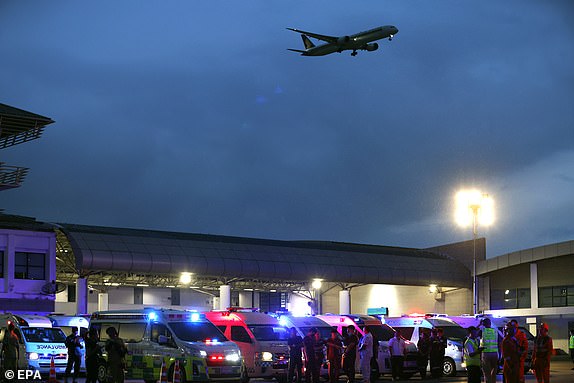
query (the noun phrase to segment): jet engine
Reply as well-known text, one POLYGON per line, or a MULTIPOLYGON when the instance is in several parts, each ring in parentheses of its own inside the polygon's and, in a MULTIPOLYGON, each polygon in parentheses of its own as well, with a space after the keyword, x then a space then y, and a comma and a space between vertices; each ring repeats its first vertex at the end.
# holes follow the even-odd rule
POLYGON ((339 37, 337 40, 337 44, 340 45, 342 45, 348 43, 350 41, 350 37, 348 36, 342 36, 344 37, 339 37))
POLYGON ((363 48, 367 51, 374 51, 378 49, 379 47, 380 46, 376 43, 371 43, 373 44, 366 44, 365 48, 363 48))

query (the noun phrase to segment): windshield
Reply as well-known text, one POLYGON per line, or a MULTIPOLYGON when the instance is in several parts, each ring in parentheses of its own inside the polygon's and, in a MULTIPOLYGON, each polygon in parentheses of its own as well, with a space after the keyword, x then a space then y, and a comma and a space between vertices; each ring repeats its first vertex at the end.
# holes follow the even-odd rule
POLYGON ((288 334, 285 328, 278 325, 277 326, 271 325, 251 325, 248 327, 258 341, 273 341, 284 340, 288 339, 288 334))
POLYGON ((442 328, 444 332, 444 336, 449 339, 462 339, 466 338, 468 331, 462 327, 454 326, 443 326, 445 327, 440 327, 442 328))
POLYGON ((391 339, 394 335, 394 330, 389 326, 385 324, 381 324, 383 325, 369 325, 367 326, 369 329, 374 338, 378 341, 387 341, 391 339))
POLYGON ((227 339, 224 335, 216 326, 209 322, 169 322, 169 326, 173 331, 175 333, 176 337, 184 341, 191 342, 204 342, 207 340, 215 341, 213 340, 221 341, 227 341, 227 339))
POLYGON ((65 343, 66 336, 61 329, 57 328, 22 328, 22 333, 28 342, 41 343, 65 343))
MULTIPOLYGON (((332 327, 325 326, 323 327, 315 327, 319 332, 321 338, 324 339, 329 339, 331 336, 332 327)), ((309 331, 309 330, 314 327, 309 326, 311 327, 302 327, 300 328, 303 334, 307 335, 309 331)))

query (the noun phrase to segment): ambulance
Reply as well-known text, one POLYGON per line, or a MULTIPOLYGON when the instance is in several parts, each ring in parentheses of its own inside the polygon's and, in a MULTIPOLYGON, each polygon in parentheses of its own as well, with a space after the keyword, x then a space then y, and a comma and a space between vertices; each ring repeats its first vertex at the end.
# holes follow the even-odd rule
MULTIPOLYGON (((290 328, 295 328, 298 335, 304 338, 308 333, 311 328, 316 328, 318 331, 322 340, 325 341, 331 337, 331 331, 333 328, 326 322, 315 316, 295 316, 288 314, 284 314, 278 315, 279 323, 287 328, 288 332, 290 328)), ((328 365, 325 358, 322 364, 320 372, 321 376, 325 376, 328 377, 328 365)), ((326 358, 326 350, 323 351, 326 358)))
POLYGON ((443 362, 443 374, 446 376, 456 376, 457 371, 465 371, 465 366, 463 362, 463 342, 467 335, 467 330, 451 320, 443 316, 434 316, 428 315, 415 314, 398 317, 388 317, 384 318, 385 323, 396 329, 401 329, 401 335, 416 345, 419 339, 425 331, 430 332, 432 328, 442 328, 447 339, 447 345, 443 362))
POLYGON ((76 329, 78 335, 82 337, 81 343, 82 347, 81 352, 81 371, 85 373, 85 348, 84 337, 87 333, 89 325, 89 321, 85 318, 80 316, 71 316, 63 315, 51 314, 47 316, 50 320, 54 328, 55 327, 60 327, 67 337, 72 334, 72 329, 76 329))
POLYGON ((97 330, 104 355, 98 366, 98 381, 105 382, 107 378, 107 365, 105 351, 105 343, 108 338, 106 330, 111 327, 115 328, 125 343, 128 350, 126 358, 126 380, 133 379, 143 380, 147 383, 160 381, 162 363, 165 363, 165 369, 168 377, 173 377, 175 361, 179 361, 181 381, 239 381, 244 370, 243 360, 238 346, 229 340, 210 322, 201 313, 179 310, 146 308, 137 310, 125 310, 101 311, 93 313, 90 322, 90 328, 97 330))
POLYGON ((15 332, 19 339, 19 355, 18 366, 22 369, 38 371, 43 375, 49 375, 51 360, 54 357, 55 373, 64 373, 67 365, 67 348, 65 345, 66 334, 59 328, 52 326, 52 322, 46 316, 15 314, 6 313, 0 315, 0 344, 8 332, 7 328, 9 323, 15 324, 15 332))
POLYGON ((229 310, 205 312, 205 317, 221 330, 227 338, 236 343, 241 350, 247 369, 247 375, 243 381, 247 381, 251 378, 274 378, 280 382, 286 382, 288 369, 289 355, 289 350, 287 342, 288 334, 287 330, 279 323, 278 319, 258 311, 258 309, 230 308, 229 310))
MULTIPOLYGON (((327 314, 325 315, 318 315, 317 317, 328 323, 340 333, 343 337, 347 337, 347 327, 352 324, 357 330, 357 335, 359 339, 365 334, 364 328, 368 327, 374 339, 378 340, 377 364, 375 369, 374 365, 371 372, 371 380, 376 380, 381 374, 391 374, 390 354, 388 342, 394 336, 395 330, 388 325, 383 323, 375 317, 366 315, 357 314, 341 315, 327 314)), ((417 372, 416 357, 417 352, 416 345, 411 343, 407 338, 406 343, 407 353, 404 363, 404 377, 408 378, 417 372)), ((359 355, 356 359, 359 360, 359 355)))

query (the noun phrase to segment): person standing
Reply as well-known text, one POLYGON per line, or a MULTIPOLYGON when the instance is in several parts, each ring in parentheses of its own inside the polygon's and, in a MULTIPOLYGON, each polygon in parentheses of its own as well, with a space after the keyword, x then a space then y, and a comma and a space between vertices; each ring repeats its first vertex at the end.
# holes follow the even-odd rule
POLYGON ((520 368, 518 372, 519 374, 519 383, 525 383, 524 370, 525 360, 526 360, 528 349, 528 341, 525 333, 519 329, 518 322, 516 319, 512 319, 510 322, 515 328, 515 337, 518 341, 520 356, 520 368))
POLYGON ((443 374, 444 363, 444 359, 445 351, 447 344, 446 338, 443 337, 443 330, 439 328, 440 329, 432 328, 431 334, 430 361, 431 376, 434 378, 440 378, 443 374))
POLYGON ((359 342, 357 335, 355 335, 355 327, 351 325, 347 327, 347 334, 344 340, 345 350, 343 354, 343 369, 347 377, 347 383, 355 383, 355 366, 357 346, 359 342))
MULTIPOLYGON (((574 329, 571 329, 570 331, 569 344, 569 350, 571 359, 574 364, 574 329)), ((571 369, 574 370, 574 367, 571 369)))
POLYGON ((518 383, 519 381, 520 356, 520 352, 518 340, 515 337, 515 328, 512 324, 508 323, 505 328, 505 336, 502 342, 502 355, 504 362, 503 369, 504 381, 507 383, 518 383))
POLYGON ((429 358, 431 344, 430 339, 430 333, 427 329, 427 331, 422 331, 421 336, 417 344, 417 366, 422 380, 426 379, 426 376, 429 358))
POLYGON ((550 361, 551 357, 554 353, 552 338, 548 334, 548 326, 546 323, 542 323, 539 329, 539 333, 535 340, 534 348, 532 357, 533 361, 533 367, 536 377, 538 383, 549 383, 550 379, 550 361))
POLYGON ((396 329, 394 337, 390 339, 388 345, 391 358, 392 380, 400 380, 403 374, 404 357, 406 348, 406 344, 404 340, 401 336, 400 330, 396 329))
POLYGON ((302 350, 303 344, 303 340, 301 336, 297 335, 297 331, 295 327, 290 328, 290 336, 288 339, 289 353, 290 355, 288 371, 288 383, 292 383, 294 376, 296 373, 297 383, 301 383, 303 374, 302 350))
POLYGON ((108 356, 108 367, 110 379, 108 383, 123 383, 124 379, 125 357, 127 353, 127 349, 124 342, 120 337, 115 327, 110 327, 105 330, 109 338, 106 342, 105 349, 108 356))
POLYGON ((360 356, 360 365, 364 383, 370 383, 371 367, 371 359, 373 356, 373 337, 368 326, 365 326, 364 329, 365 334, 361 339, 359 348, 360 356))
POLYGON ((319 383, 320 366, 321 365, 317 366, 317 359, 315 354, 316 340, 316 336, 317 328, 310 328, 307 335, 303 339, 304 346, 305 360, 305 377, 306 383, 319 383))
POLYGON ((86 352, 85 356, 86 378, 85 383, 97 383, 97 379, 98 361, 101 354, 101 350, 98 344, 98 336, 96 328, 91 328, 88 333, 88 335, 85 339, 85 346, 86 352))
POLYGON ((73 327, 70 335, 66 337, 65 342, 67 349, 67 353, 68 359, 64 377, 64 381, 67 383, 68 381, 68 377, 73 370, 73 383, 76 383, 76 381, 80 371, 81 361, 81 339, 78 335, 77 328, 73 327))
POLYGON ((498 368, 499 352, 498 331, 491 327, 491 322, 490 318, 484 318, 482 322, 483 326, 482 332, 481 343, 480 343, 482 350, 481 360, 482 368, 485 380, 485 383, 495 383, 498 368))
POLYGON ((338 382, 340 369, 341 369, 342 345, 336 330, 332 329, 331 331, 330 338, 326 341, 327 351, 328 368, 329 376, 329 382, 334 383, 338 382))
POLYGON ((479 347, 479 343, 477 338, 478 330, 475 326, 470 326, 468 329, 468 336, 464 344, 464 360, 466 364, 467 373, 468 379, 468 383, 480 383, 481 379, 481 368, 480 355, 483 350, 479 347))
POLYGON ((18 369, 19 349, 19 338, 15 331, 15 327, 13 323, 9 321, 7 329, 2 342, 1 352, 0 352, 4 366, 4 373, 9 370, 13 371, 15 374, 18 369))

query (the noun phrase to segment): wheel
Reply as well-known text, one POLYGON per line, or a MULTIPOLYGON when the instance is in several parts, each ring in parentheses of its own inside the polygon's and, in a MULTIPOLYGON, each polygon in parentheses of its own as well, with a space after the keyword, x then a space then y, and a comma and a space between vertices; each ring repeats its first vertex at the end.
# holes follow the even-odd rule
POLYGON ((240 379, 240 383, 248 383, 250 379, 247 372, 247 369, 244 363, 242 366, 240 379))
POLYGON ((108 378, 107 377, 107 364, 106 366, 105 362, 101 362, 98 364, 97 371, 97 378, 98 382, 103 383, 107 383, 108 378))
POLYGON ((456 365, 454 361, 450 358, 445 358, 443 364, 443 375, 449 377, 457 376, 456 375, 456 365))

